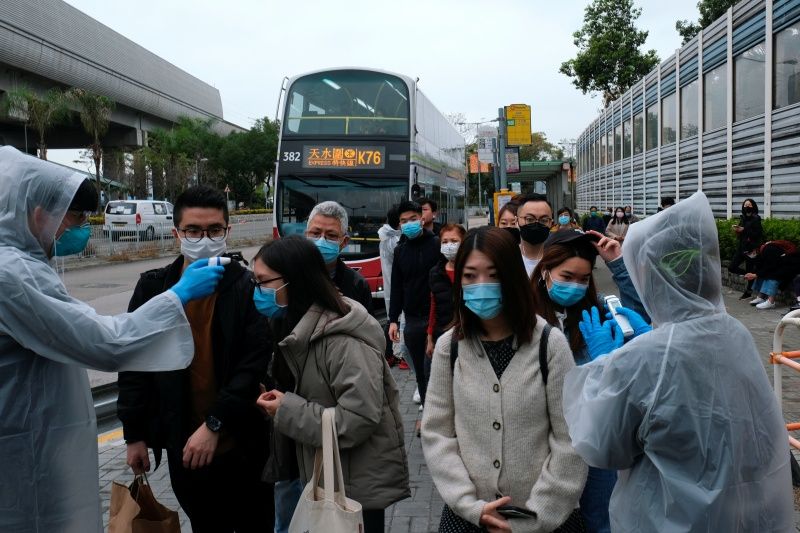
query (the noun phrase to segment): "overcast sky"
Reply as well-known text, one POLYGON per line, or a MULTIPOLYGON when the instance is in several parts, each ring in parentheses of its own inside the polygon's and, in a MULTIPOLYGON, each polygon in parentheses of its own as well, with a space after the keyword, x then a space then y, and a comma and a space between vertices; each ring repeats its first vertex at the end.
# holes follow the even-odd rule
MULTIPOLYGON (((470 122, 495 116, 499 106, 515 103, 531 104, 533 131, 543 131, 551 141, 577 137, 602 106, 601 98, 581 94, 557 68, 576 53, 571 34, 581 26, 586 0, 499 0, 478 2, 471 0, 332 1, 316 0, 139 0, 132 2, 101 0, 66 0, 70 4, 184 70, 219 89, 226 120, 248 127, 254 119, 274 115, 282 78, 318 68, 345 66, 376 67, 420 78, 420 87, 443 113, 462 112, 470 122)), ((637 0, 643 12, 637 24, 650 32, 645 48, 655 48, 662 60, 674 53, 681 40, 674 28, 676 19, 697 19, 697 0, 637 0)))

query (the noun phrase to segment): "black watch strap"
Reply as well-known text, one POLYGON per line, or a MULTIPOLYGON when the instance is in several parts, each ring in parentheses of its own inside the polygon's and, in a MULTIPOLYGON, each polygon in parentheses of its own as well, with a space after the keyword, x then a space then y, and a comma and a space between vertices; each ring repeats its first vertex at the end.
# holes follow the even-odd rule
POLYGON ((222 429, 222 422, 214 416, 210 415, 206 417, 205 422, 206 425, 210 431, 217 433, 222 429))

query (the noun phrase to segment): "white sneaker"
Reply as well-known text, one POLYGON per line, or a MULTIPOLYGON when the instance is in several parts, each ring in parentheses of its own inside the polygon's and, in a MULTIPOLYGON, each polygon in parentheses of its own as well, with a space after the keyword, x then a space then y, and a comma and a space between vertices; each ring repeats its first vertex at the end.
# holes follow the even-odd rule
POLYGON ((417 389, 416 387, 413 397, 413 402, 417 404, 421 404, 421 398, 418 387, 417 389))
POLYGON ((756 309, 763 310, 772 309, 776 307, 776 303, 775 302, 763 301, 763 302, 756 305, 756 309))
POLYGON ((421 412, 423 411, 423 405, 420 405, 418 411, 421 412))
POLYGON ((760 297, 757 297, 752 300, 748 303, 752 306, 756 306, 766 301, 766 300, 760 297))

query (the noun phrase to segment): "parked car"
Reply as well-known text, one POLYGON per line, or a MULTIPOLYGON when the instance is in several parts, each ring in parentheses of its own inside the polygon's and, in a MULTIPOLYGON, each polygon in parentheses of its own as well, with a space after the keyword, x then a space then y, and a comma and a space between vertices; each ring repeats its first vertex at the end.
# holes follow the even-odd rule
POLYGON ((121 200, 109 202, 106 206, 105 220, 103 228, 104 236, 110 236, 114 241, 125 237, 142 240, 151 240, 170 236, 173 225, 173 205, 168 202, 145 200, 121 200))

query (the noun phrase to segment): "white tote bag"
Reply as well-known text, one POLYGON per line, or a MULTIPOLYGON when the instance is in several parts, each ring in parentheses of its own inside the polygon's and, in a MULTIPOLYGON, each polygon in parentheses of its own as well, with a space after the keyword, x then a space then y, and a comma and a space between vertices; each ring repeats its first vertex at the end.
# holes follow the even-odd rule
POLYGON ((322 418, 322 432, 323 448, 316 451, 313 477, 304 489, 293 516, 288 533, 363 533, 364 529, 361 504, 346 497, 345 492, 335 419, 335 409, 329 408, 324 410, 322 418), (320 471, 323 471, 324 489, 319 487, 320 471))

